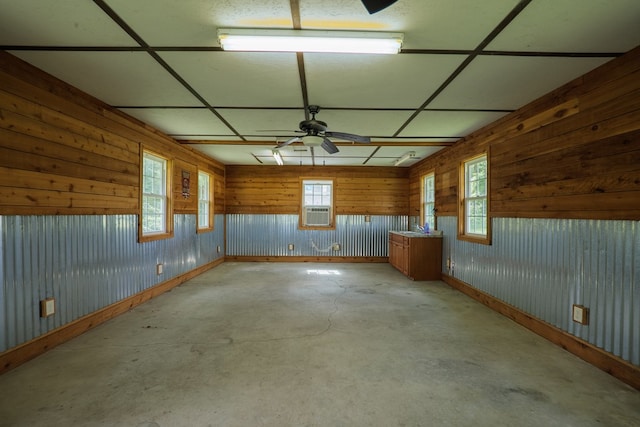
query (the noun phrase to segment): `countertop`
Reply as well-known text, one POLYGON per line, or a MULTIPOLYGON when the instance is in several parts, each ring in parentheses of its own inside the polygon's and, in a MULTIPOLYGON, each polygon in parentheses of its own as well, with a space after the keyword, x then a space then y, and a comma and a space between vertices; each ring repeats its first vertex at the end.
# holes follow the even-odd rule
POLYGON ((389 232, 407 237, 418 238, 442 238, 442 234, 438 235, 430 234, 426 234, 421 232, 413 231, 389 231, 389 232))

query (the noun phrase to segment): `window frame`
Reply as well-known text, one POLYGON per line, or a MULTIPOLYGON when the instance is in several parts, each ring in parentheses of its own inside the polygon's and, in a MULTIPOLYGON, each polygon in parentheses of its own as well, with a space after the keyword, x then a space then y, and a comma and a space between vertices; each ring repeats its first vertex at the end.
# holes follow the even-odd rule
POLYGON ((420 178, 420 226, 424 225, 429 219, 429 227, 433 230, 437 229, 437 220, 435 202, 435 172, 431 171, 422 175, 420 178), (431 202, 427 200, 427 179, 431 179, 433 182, 433 201, 431 202), (428 208, 432 205, 430 215, 428 212, 428 208))
POLYGON ((173 165, 171 159, 151 150, 142 148, 140 152, 140 186, 139 193, 138 242, 146 242, 169 238, 173 237, 174 233, 173 228, 173 202, 172 181, 173 165), (162 197, 164 206, 164 229, 160 231, 144 232, 145 214, 144 209, 145 203, 145 199, 148 194, 145 194, 145 158, 154 158, 163 162, 164 167, 163 171, 164 175, 163 179, 164 183, 164 193, 148 193, 157 197, 162 197))
POLYGON ((300 192, 299 225, 299 229, 330 230, 336 229, 335 220, 335 204, 336 184, 334 178, 320 177, 300 177, 300 192), (306 206, 326 206, 324 205, 312 205, 314 204, 307 205, 305 202, 305 185, 309 183, 314 184, 331 184, 330 207, 330 224, 326 226, 314 225, 306 225, 304 222, 304 217, 303 212, 306 206))
POLYGON ((460 163, 459 170, 458 207, 458 239, 480 244, 491 245, 491 226, 492 220, 490 206, 490 160, 489 149, 479 154, 465 159, 460 163), (485 197, 473 197, 473 199, 480 200, 484 199, 486 212, 485 219, 486 234, 470 233, 467 228, 468 220, 468 216, 467 201, 472 197, 466 195, 470 186, 467 175, 468 166, 482 160, 483 158, 486 163, 485 190, 485 197))
POLYGON ((203 170, 198 170, 197 179, 198 183, 197 186, 198 190, 197 199, 196 232, 199 233, 214 231, 214 179, 212 174, 203 170), (201 202, 205 202, 208 208, 207 226, 201 226, 201 202), (208 182, 207 195, 206 199, 201 198, 201 180, 203 176, 206 177, 208 182))

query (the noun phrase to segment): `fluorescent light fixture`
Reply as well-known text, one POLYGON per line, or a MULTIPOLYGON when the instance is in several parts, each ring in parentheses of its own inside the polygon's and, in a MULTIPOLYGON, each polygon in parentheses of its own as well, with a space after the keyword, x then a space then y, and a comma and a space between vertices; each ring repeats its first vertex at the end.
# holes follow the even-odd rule
POLYGON ((272 150, 272 154, 276 162, 279 166, 282 166, 283 164, 283 160, 281 155, 279 151, 275 150, 272 150))
POLYGON ((405 154, 395 161, 394 166, 398 166, 408 160, 416 156, 414 151, 412 151, 405 154))
POLYGON ((397 54, 402 47, 403 33, 366 32, 356 31, 299 30, 257 29, 218 29, 218 40, 224 51, 256 51, 279 52, 309 52, 344 53, 397 54))

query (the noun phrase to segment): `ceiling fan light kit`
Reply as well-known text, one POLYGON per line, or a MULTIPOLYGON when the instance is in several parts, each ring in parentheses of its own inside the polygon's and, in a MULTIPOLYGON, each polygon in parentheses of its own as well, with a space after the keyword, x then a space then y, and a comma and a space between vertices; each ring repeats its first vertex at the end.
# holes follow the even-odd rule
POLYGON ((324 137, 316 135, 307 135, 302 137, 303 144, 306 146, 313 147, 321 146, 324 141, 324 137))
POLYGON ((403 39, 403 33, 348 31, 265 29, 226 29, 220 28, 218 32, 218 40, 224 51, 297 52, 336 53, 387 54, 397 54, 401 50, 403 39))
POLYGON ((340 152, 338 148, 329 138, 331 137, 359 143, 370 143, 370 137, 350 133, 329 131, 326 123, 320 120, 316 120, 315 115, 320 111, 320 107, 316 105, 309 105, 307 109, 312 118, 308 120, 304 120, 299 123, 299 129, 307 135, 297 136, 277 145, 276 150, 289 145, 295 142, 301 141, 306 146, 314 147, 321 146, 324 150, 330 154, 340 152))

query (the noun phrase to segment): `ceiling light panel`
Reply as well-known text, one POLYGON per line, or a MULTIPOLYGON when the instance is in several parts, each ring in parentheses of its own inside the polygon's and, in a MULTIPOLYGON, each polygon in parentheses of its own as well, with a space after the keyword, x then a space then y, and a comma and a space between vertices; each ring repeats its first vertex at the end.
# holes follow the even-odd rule
POLYGON ((296 52, 364 53, 375 54, 395 54, 399 52, 402 46, 403 35, 399 33, 365 32, 355 31, 298 30, 237 29, 218 29, 218 40, 223 49, 229 51, 296 52))

